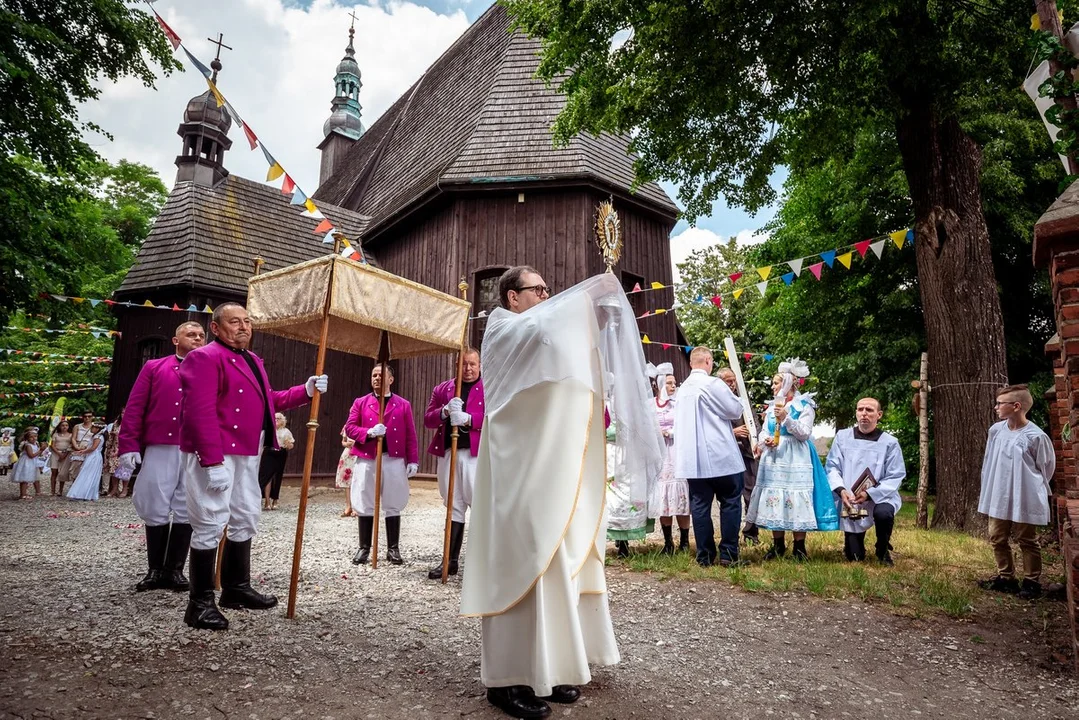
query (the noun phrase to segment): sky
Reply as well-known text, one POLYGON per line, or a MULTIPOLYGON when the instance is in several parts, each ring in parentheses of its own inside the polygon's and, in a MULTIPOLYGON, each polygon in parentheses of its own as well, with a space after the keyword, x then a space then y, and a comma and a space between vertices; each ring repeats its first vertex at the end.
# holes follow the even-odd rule
MULTIPOLYGON (((348 42, 349 13, 356 13, 356 57, 362 73, 361 101, 364 125, 368 127, 491 5, 491 0, 374 0, 357 4, 332 0, 301 2, 278 0, 157 0, 154 6, 194 55, 208 66, 216 48, 208 39, 220 32, 232 50, 222 50, 219 89, 307 195, 317 189, 319 158, 317 148, 334 93, 333 74, 348 42)), ((176 133, 187 100, 207 90, 202 75, 187 66, 182 51, 178 53, 187 70, 159 79, 154 90, 132 79, 105 85, 99 99, 80 108, 81 119, 97 123, 113 136, 112 140, 93 133, 86 138, 108 160, 128 159, 152 166, 171 188, 182 143, 176 133)), ((672 264, 682 261, 693 251, 734 236, 747 243, 760 240, 759 230, 775 215, 772 207, 752 216, 721 201, 692 228, 683 220, 675 227, 671 241, 672 264)), ((252 150, 235 126, 229 133, 233 143, 224 160, 230 172, 252 179, 264 179, 267 167, 261 152, 252 150)), ((676 200, 676 188, 666 182, 665 191, 676 200)))

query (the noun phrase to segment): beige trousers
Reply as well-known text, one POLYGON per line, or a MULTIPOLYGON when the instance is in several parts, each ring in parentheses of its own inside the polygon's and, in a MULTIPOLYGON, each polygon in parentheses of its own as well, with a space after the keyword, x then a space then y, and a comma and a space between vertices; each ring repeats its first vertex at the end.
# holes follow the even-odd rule
POLYGON ((1015 577, 1012 548, 1009 539, 1014 538, 1020 549, 1023 561, 1024 578, 1039 583, 1042 569, 1041 551, 1036 538, 1036 525, 989 517, 988 537, 994 553, 999 576, 1010 579, 1015 577))

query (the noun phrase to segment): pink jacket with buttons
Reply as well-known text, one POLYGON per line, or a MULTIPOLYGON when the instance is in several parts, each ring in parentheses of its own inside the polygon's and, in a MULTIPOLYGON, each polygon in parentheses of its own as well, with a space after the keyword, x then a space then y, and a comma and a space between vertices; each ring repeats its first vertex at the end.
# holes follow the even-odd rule
MULTIPOLYGON (((384 441, 384 452, 393 457, 403 458, 405 462, 411 464, 419 462, 417 437, 410 402, 393 393, 387 398, 383 422, 387 429, 384 441)), ((377 439, 367 439, 368 429, 378 424, 379 402, 374 393, 355 399, 344 429, 346 435, 356 441, 351 450, 351 455, 374 460, 376 456, 377 439)))
POLYGON ((181 361, 174 355, 149 361, 143 366, 131 391, 126 404, 118 441, 118 453, 142 452, 150 445, 180 445, 180 417, 182 394, 179 372, 181 361))
MULTIPOLYGON (((434 388, 424 419, 425 428, 437 430, 426 452, 437 457, 444 457, 447 449, 447 440, 444 436, 446 419, 441 416, 442 409, 455 395, 455 380, 450 379, 444 382, 434 388)), ((472 388, 464 409, 471 417, 470 431, 472 434, 470 446, 470 452, 473 458, 477 456, 485 411, 482 378, 472 388)))
MULTIPOLYGON (((203 467, 221 463, 226 455, 254 456, 261 454, 260 437, 263 430, 264 400, 262 386, 243 357, 220 342, 211 342, 188 353, 181 366, 179 372, 183 393, 180 442, 181 452, 196 452, 203 467)), ((277 412, 303 406, 309 401, 304 384, 282 391, 272 390, 261 359, 251 353, 270 395, 268 399, 270 418, 277 412)), ((277 448, 276 432, 271 434, 272 447, 277 448)))

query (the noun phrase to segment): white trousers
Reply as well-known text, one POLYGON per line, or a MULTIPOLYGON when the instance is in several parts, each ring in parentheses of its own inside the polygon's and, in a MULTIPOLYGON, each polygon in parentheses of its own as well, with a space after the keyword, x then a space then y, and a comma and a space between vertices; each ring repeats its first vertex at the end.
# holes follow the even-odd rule
POLYGON ((154 445, 146 448, 132 500, 135 511, 147 526, 159 526, 169 524, 171 513, 173 523, 188 523, 184 476, 181 464, 181 454, 178 445, 154 445))
POLYGON ((208 471, 199 464, 197 456, 193 453, 181 453, 186 486, 186 499, 189 521, 192 526, 191 548, 201 550, 216 549, 227 525, 229 540, 243 542, 255 537, 261 510, 261 495, 258 480, 259 456, 224 455, 224 465, 234 479, 228 490, 218 491, 208 489, 208 471))
MULTIPOLYGON (((455 475, 452 520, 464 524, 467 509, 471 507, 472 501, 477 458, 473 457, 469 449, 459 449, 457 453, 457 465, 455 475)), ((437 476, 439 491, 445 507, 448 492, 450 463, 448 455, 437 459, 437 476)))
MULTIPOLYGON (((409 497, 409 486, 404 458, 382 455, 382 473, 380 509, 384 517, 399 516, 407 504, 409 497)), ((352 507, 360 516, 370 516, 374 515, 375 479, 375 460, 357 457, 353 472, 350 490, 352 507)))
POLYGON ((481 680, 486 687, 531 686, 537 696, 550 695, 555 685, 584 685, 591 681, 589 664, 610 665, 618 663, 620 658, 610 616, 607 592, 581 593, 581 585, 602 585, 603 567, 598 557, 590 556, 579 576, 574 579, 566 561, 566 551, 564 543, 559 548, 547 570, 520 602, 502 614, 483 618, 481 622, 481 680))

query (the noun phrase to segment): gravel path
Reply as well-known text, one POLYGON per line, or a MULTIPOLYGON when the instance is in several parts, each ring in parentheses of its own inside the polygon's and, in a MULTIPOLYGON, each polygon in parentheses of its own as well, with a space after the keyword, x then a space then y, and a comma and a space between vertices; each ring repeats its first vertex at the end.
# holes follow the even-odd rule
MULTIPOLYGON (((282 511, 264 513, 252 563, 264 590, 280 595, 282 607, 265 613, 227 611, 232 627, 227 633, 194 632, 181 623, 186 595, 132 592, 131 586, 145 570, 143 531, 127 500, 78 504, 60 499, 15 502, 15 485, 0 483, 0 718, 351 718, 502 718, 486 703, 478 676, 479 622, 458 618, 459 579, 444 587, 426 580, 426 570, 440 556, 442 509, 433 486, 415 488, 402 525, 403 567, 355 568, 349 561, 355 545, 356 520, 339 518, 341 495, 326 490, 309 503, 304 563, 296 621, 285 620, 284 609, 296 516, 296 489, 285 488, 282 511)), ((910 718, 1079 718, 1079 686, 1049 654, 1061 612, 1046 604, 1023 605, 1000 623, 902 619, 857 601, 824 601, 796 594, 773 596, 747 593, 718 582, 662 582, 612 566, 607 574, 623 662, 597 671, 578 705, 555 708, 555 718, 910 718)))

